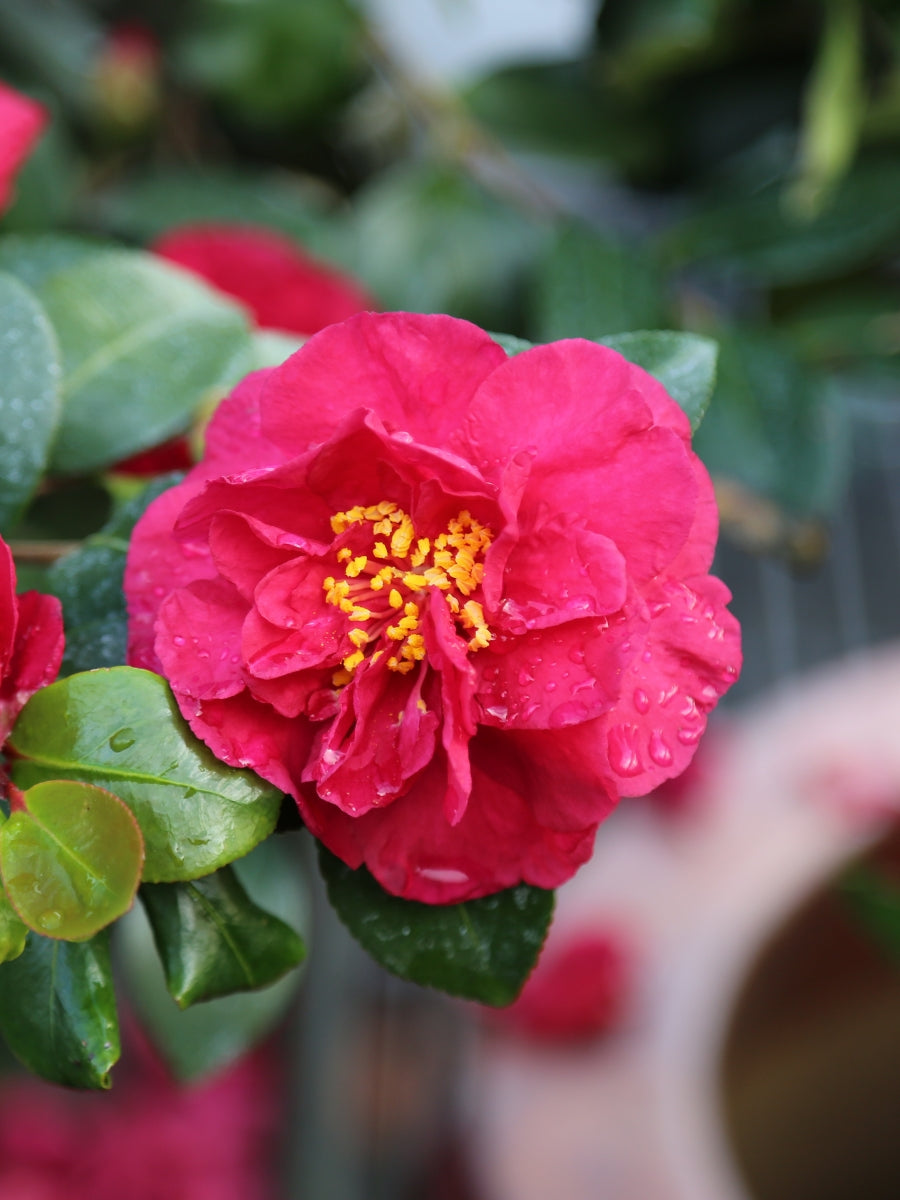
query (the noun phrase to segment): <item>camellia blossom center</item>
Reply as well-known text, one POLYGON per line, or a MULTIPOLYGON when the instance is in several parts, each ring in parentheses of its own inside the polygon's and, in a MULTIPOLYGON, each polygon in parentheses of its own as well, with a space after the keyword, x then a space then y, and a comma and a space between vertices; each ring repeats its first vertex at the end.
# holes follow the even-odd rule
POLYGON ((344 658, 332 681, 337 688, 348 683, 373 646, 372 661, 386 652, 388 669, 404 674, 413 671, 417 663, 426 657, 425 644, 420 628, 420 602, 427 587, 440 589, 456 624, 466 639, 469 652, 485 648, 494 637, 485 619, 481 602, 476 597, 482 583, 485 554, 492 542, 492 531, 463 509, 436 537, 419 536, 410 515, 393 502, 385 500, 373 506, 357 506, 331 516, 332 529, 339 537, 351 530, 353 545, 342 545, 335 555, 343 576, 329 575, 323 582, 326 601, 342 610, 355 625, 348 636, 355 649, 344 658))

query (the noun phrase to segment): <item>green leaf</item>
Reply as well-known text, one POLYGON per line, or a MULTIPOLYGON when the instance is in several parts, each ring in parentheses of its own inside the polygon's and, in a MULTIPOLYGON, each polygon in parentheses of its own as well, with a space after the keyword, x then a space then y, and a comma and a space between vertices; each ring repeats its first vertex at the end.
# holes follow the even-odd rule
POLYGON ((149 672, 129 667, 116 667, 73 675, 37 692, 23 708, 9 742, 17 757, 13 767, 14 780, 21 789, 59 776, 95 784, 115 793, 132 809, 144 836, 146 855, 143 880, 150 882, 189 880, 208 873, 244 854, 274 830, 282 794, 249 771, 233 769, 218 760, 192 733, 180 714, 165 680, 149 672))
MULTIPOLYGON (((138 904, 116 927, 125 981, 147 1031, 178 1077, 191 1080, 227 1065, 268 1033, 282 1016, 295 993, 300 974, 295 971, 270 986, 210 1000, 182 1010, 171 1000, 149 922, 142 906, 138 904)), ((284 838, 270 839, 233 865, 242 886, 269 912, 293 926, 307 928, 309 905, 295 858, 283 847, 284 838)))
POLYGON ((841 434, 842 421, 830 383, 804 370, 797 360, 770 337, 758 332, 735 332, 719 334, 720 352, 718 378, 714 402, 694 441, 695 449, 713 475, 735 480, 797 515, 820 515, 831 507, 839 493, 848 467, 848 442, 841 434))
POLYGON ((261 330, 254 333, 253 337, 254 369, 279 366, 302 346, 307 339, 299 337, 268 330, 261 330))
POLYGON ((48 939, 30 932, 24 952, 17 959, 0 964, 0 1031, 14 1055, 30 1070, 48 1080, 71 1087, 109 1088, 109 1071, 120 1056, 119 1035, 107 934, 103 932, 87 942, 71 943, 48 939))
POLYGON ((253 366, 249 330, 241 309, 193 277, 152 256, 135 251, 105 250, 54 273, 38 291, 57 333, 63 359, 63 411, 51 465, 63 474, 92 471, 159 443, 184 429, 197 409, 211 396, 223 392, 253 366))
POLYGON ((636 246, 614 241, 579 225, 569 224, 561 228, 548 254, 540 265, 535 282, 535 318, 537 339, 542 342, 571 337, 595 339, 631 330, 654 329, 666 323, 662 274, 654 260, 636 246))
POLYGON ((19 234, 3 238, 0 242, 0 269, 14 275, 29 288, 39 291, 48 280, 61 271, 92 258, 105 249, 104 243, 86 238, 60 234, 26 235, 19 234))
POLYGON ((124 664, 126 656, 127 615, 122 583, 129 537, 135 523, 152 501, 181 478, 177 473, 158 477, 116 510, 101 530, 86 540, 81 547, 57 561, 47 573, 43 588, 58 597, 63 603, 66 632, 66 642, 62 668, 62 674, 124 664))
POLYGON ((0 529, 6 531, 34 492, 46 467, 61 407, 60 391, 61 369, 56 338, 47 316, 34 294, 12 275, 0 271, 0 308, 4 316, 0 328, 0 489, 0 529))
POLYGON ((523 884, 478 900, 452 905, 430 905, 402 899, 386 893, 366 869, 352 870, 320 846, 320 864, 332 905, 352 935, 377 962, 391 972, 416 983, 495 1006, 507 1005, 515 999, 536 961, 549 928, 554 902, 553 892, 523 884))
POLYGON ((694 334, 666 331, 641 331, 620 334, 601 339, 602 344, 616 350, 630 361, 646 370, 658 380, 689 417, 693 431, 697 430, 709 405, 716 379, 718 351, 716 341, 694 334))
POLYGON ((74 942, 87 939, 130 909, 141 875, 144 854, 141 834, 132 812, 118 797, 103 789, 88 784, 57 780, 35 785, 20 796, 20 803, 0 829, 0 869, 8 898, 23 921, 37 933, 74 942))
POLYGON ((289 925, 254 904, 229 866, 205 878, 186 883, 143 885, 141 898, 151 923, 170 992, 182 1009, 202 1000, 266 986, 303 961, 306 949, 301 938, 289 925))
POLYGON ((17 958, 24 949, 28 933, 28 929, 15 913, 3 888, 0 886, 0 964, 17 958))

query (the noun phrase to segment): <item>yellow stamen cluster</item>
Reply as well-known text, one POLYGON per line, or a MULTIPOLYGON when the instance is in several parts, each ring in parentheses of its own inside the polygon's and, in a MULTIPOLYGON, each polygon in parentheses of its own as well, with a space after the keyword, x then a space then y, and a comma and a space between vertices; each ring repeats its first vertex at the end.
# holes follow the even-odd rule
MULTIPOLYGON (((344 568, 344 577, 329 576, 323 583, 326 601, 342 610, 350 620, 370 627, 352 629, 348 636, 355 649, 343 659, 342 667, 332 678, 336 687, 347 683, 365 657, 364 648, 384 633, 390 653, 387 664, 390 670, 408 674, 425 656, 424 638, 419 631, 420 605, 412 597, 431 586, 441 590, 457 624, 471 635, 466 646, 472 652, 487 646, 492 638, 480 603, 471 596, 482 583, 484 555, 491 543, 492 533, 465 509, 449 522, 446 530, 433 539, 418 537, 410 516, 391 501, 369 506, 356 506, 331 518, 332 531, 339 536, 355 526, 370 525, 373 541, 369 554, 356 554, 346 545, 337 552, 337 560, 344 568)), ((372 660, 383 652, 377 649, 372 660)))

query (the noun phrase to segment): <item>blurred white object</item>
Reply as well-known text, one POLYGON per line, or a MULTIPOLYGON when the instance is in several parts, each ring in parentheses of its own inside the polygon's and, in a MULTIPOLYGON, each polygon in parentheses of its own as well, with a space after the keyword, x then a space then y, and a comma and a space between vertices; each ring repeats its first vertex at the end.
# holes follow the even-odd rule
POLYGON ((645 804, 626 802, 599 833, 595 857, 560 893, 557 934, 593 921, 625 931, 641 956, 637 993, 630 1018, 616 1035, 567 1051, 496 1037, 480 1038, 471 1055, 462 1120, 480 1190, 487 1200, 543 1200, 554 1194, 570 1200, 750 1200, 732 1162, 719 1107, 721 1049, 734 1001, 757 953, 784 918, 850 855, 878 838, 900 791, 900 647, 879 647, 878 651, 817 672, 759 700, 730 727, 703 786, 707 793, 695 816, 676 821, 658 820, 645 804))
POLYGON ((578 57, 591 36, 596 6, 593 0, 471 0, 361 0, 377 35, 408 73, 426 83, 463 84, 486 72, 513 62, 563 60, 578 57))

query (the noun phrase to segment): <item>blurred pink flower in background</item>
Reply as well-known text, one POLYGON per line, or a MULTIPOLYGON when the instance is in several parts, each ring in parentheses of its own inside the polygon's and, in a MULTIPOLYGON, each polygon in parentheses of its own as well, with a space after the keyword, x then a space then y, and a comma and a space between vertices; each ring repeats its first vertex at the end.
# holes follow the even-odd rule
POLYGON ((12 201, 14 177, 32 150, 48 119, 47 111, 42 105, 17 91, 0 81, 0 213, 6 209, 12 201))
POLYGON ((196 223, 173 228, 157 239, 150 249, 160 256, 193 272, 217 289, 245 304, 260 328, 308 336, 359 311, 375 309, 376 303, 354 279, 306 254, 290 238, 266 228, 238 224, 196 223))
POLYGON ((277 1074, 268 1051, 255 1052, 202 1084, 178 1086, 142 1039, 129 1046, 128 1067, 121 1067, 111 1093, 75 1093, 15 1074, 0 1079, 0 1197, 4 1200, 272 1200, 276 1193, 277 1074))

